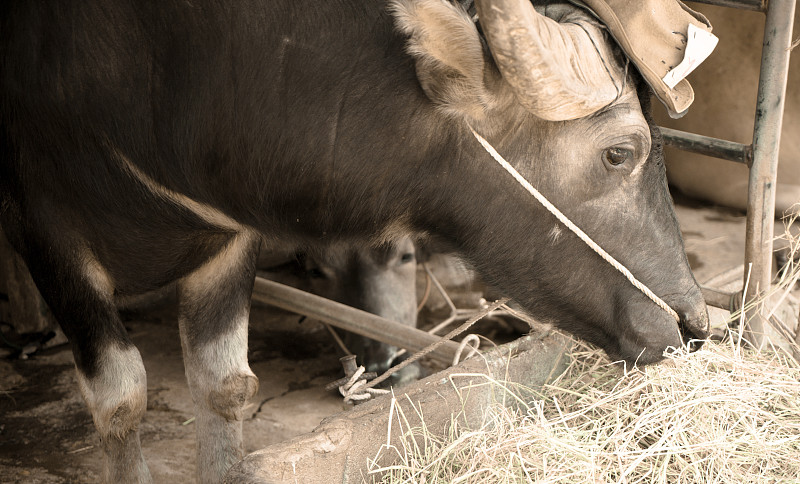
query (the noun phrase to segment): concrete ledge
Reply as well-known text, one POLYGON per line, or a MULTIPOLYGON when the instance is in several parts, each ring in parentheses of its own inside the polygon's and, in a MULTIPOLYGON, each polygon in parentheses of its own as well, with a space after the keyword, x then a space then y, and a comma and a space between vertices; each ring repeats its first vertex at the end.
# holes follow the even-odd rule
MULTIPOLYGON (((425 425, 430 432, 440 435, 447 431, 454 417, 466 425, 476 426, 480 424, 484 408, 494 400, 512 402, 497 393, 497 387, 487 384, 487 377, 536 389, 562 372, 567 364, 565 353, 572 346, 568 337, 549 331, 529 335, 478 356, 403 388, 395 397, 411 427, 419 426, 423 414, 425 425)), ((388 420, 392 403, 391 395, 387 395, 325 419, 314 431, 252 453, 231 468, 223 482, 228 484, 297 483, 323 484, 360 482, 367 476, 368 462, 375 458, 381 446, 387 443, 388 420)), ((395 422, 392 427, 391 442, 396 445, 400 433, 395 422)))

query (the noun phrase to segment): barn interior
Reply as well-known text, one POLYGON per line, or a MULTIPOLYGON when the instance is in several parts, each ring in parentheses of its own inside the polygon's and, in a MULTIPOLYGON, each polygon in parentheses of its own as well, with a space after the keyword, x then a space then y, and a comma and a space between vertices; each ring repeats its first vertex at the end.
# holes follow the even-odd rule
MULTIPOLYGON (((23 269, 4 240, 0 246, 0 383, 0 481, 37 483, 98 482, 102 473, 102 450, 89 413, 78 390, 71 350, 38 298, 26 299, 27 312, 38 314, 22 324, 12 316, 11 285, 31 288, 23 269)), ((348 409, 337 392, 325 390, 325 386, 341 377, 340 350, 324 326, 306 317, 255 302, 251 311, 249 362, 259 381, 259 391, 247 407, 244 422, 245 453, 311 432, 323 419, 348 409)), ((668 175, 688 258, 697 281, 725 293, 742 292, 746 279, 745 255, 747 167, 671 149, 667 153, 668 175)), ((174 295, 167 291, 123 311, 127 330, 143 357, 148 377, 148 409, 140 428, 143 450, 156 482, 192 482, 196 467, 192 401, 184 374, 174 295)), ((720 49, 730 45, 737 60, 733 63, 726 55, 713 56, 691 79, 698 98, 686 118, 671 121, 663 112, 659 124, 750 144, 755 119, 763 14, 692 4, 711 19, 721 40, 720 49), (728 91, 720 89, 717 80, 735 78, 743 84, 728 91)), ((445 258, 431 268, 457 308, 474 310, 494 296, 459 262, 445 258)), ((783 136, 780 147, 778 215, 799 203, 800 139, 792 134, 783 136)), ((791 343, 798 331, 800 288, 796 285, 787 296, 776 295, 776 315, 783 327, 767 327, 771 341, 792 352, 791 343)), ((422 264, 417 268, 417 299, 426 301, 419 314, 421 330, 430 328, 450 315, 447 300, 435 291, 426 291, 429 279, 422 264)), ((516 339, 528 327, 513 317, 498 317, 480 322, 472 331, 498 344, 516 339)), ((796 60, 790 67, 784 117, 784 133, 797 133, 800 124, 800 65, 796 60)), ((773 231, 778 258, 773 260, 771 278, 779 277, 778 270, 787 251, 786 229, 797 237, 798 227, 785 228, 778 216, 773 231)), ((731 311, 711 307, 712 326, 722 332, 731 311)), ((442 367, 430 359, 422 365, 428 373, 442 367)), ((289 283, 292 275, 265 273, 289 283)))

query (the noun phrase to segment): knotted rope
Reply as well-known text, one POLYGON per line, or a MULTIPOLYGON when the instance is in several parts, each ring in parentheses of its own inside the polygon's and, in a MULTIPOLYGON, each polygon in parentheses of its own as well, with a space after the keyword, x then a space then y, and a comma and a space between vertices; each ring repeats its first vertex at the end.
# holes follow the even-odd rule
POLYGON ((357 403, 368 400, 375 396, 389 393, 389 390, 377 389, 369 387, 366 379, 360 379, 365 370, 365 366, 359 366, 355 373, 343 384, 338 386, 339 391, 344 398, 344 403, 357 403))
POLYGON ((350 353, 340 359, 346 376, 325 386, 326 392, 337 388, 344 399, 345 404, 351 403, 356 404, 370 399, 376 396, 388 393, 388 390, 376 389, 367 387, 367 381, 376 377, 376 373, 372 372, 365 373, 365 366, 356 366, 356 356, 350 353))
MULTIPOLYGON (((435 350, 443 344, 465 331, 479 320, 508 302, 509 298, 503 298, 486 306, 477 314, 435 342, 429 345, 398 364, 392 367, 376 378, 374 373, 365 373, 365 368, 361 366, 356 367, 355 355, 350 355, 340 358, 347 376, 325 386, 326 391, 338 388, 346 403, 358 403, 368 400, 374 396, 385 394, 388 390, 376 389, 374 387, 388 378, 393 374, 435 350)), ((475 340, 471 338, 465 338, 455 356, 453 364, 457 364, 467 344, 475 340)), ((478 349, 473 349, 466 357, 472 356, 478 349)))
POLYGON ((366 387, 371 388, 385 380, 393 374, 408 365, 414 362, 431 352, 435 350, 447 341, 464 332, 476 322, 509 301, 509 298, 503 298, 488 305, 476 315, 435 342, 414 354, 400 363, 394 366, 375 379, 368 383, 366 387))
POLYGON ((481 136, 470 126, 470 130, 477 140, 493 158, 552 214, 599 255, 621 273, 637 288, 641 291, 656 304, 672 316, 677 321, 681 320, 679 315, 659 297, 640 281, 625 267, 603 249, 553 205, 537 190, 512 166, 481 136))

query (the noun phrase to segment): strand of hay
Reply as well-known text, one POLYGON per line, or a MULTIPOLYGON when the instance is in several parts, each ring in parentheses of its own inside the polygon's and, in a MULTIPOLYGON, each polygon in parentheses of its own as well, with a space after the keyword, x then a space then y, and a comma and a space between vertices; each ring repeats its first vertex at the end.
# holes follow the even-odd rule
POLYGON ((376 482, 444 482, 661 483, 800 482, 800 368, 793 360, 779 354, 753 353, 729 344, 709 344, 694 354, 680 349, 669 356, 667 363, 627 371, 608 360, 602 352, 582 345, 575 351, 569 369, 545 389, 525 408, 513 410, 499 404, 488 409, 481 429, 459 428, 455 418, 449 435, 439 439, 422 428, 406 429, 398 464, 372 471, 376 482))

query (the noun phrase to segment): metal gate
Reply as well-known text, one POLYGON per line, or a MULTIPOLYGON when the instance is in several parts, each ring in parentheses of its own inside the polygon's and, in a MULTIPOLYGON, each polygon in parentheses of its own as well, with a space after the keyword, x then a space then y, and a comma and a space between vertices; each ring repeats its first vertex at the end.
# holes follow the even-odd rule
MULTIPOLYGON (((699 3, 761 12, 765 14, 765 25, 753 136, 751 144, 743 144, 662 127, 665 143, 674 148, 745 164, 750 168, 748 190, 744 262, 747 281, 745 299, 751 301, 770 288, 771 280, 777 168, 791 45, 796 0, 698 0, 699 3)), ((764 344, 765 323, 761 305, 746 313, 745 338, 758 348, 764 344)), ((708 304, 725 309, 729 309, 732 294, 721 292, 711 288, 703 288, 703 294, 708 304)))

